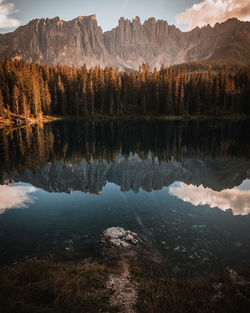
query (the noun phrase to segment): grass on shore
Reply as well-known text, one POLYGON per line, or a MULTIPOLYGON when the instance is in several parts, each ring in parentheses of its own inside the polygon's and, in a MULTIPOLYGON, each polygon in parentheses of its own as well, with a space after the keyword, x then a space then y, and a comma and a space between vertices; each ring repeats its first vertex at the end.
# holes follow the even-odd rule
POLYGON ((104 286, 111 271, 107 266, 95 264, 57 263, 47 262, 43 262, 36 262, 13 266, 4 267, 0 269, 0 308, 1 313, 60 313, 80 313, 84 312, 88 313, 103 312, 117 312, 116 308, 110 306, 109 301, 112 292, 104 286))
MULTIPOLYGON (((12 266, 6 266, 0 269, 0 303, 1 313, 85 313, 105 312, 110 313, 119 311, 117 307, 113 307, 109 303, 112 291, 105 286, 110 274, 118 271, 116 266, 109 265, 74 263, 55 263, 47 261, 39 261, 12 266)), ((138 313, 232 313, 248 313, 250 308, 250 283, 245 278, 250 276, 244 276, 244 280, 233 272, 215 276, 185 278, 169 277, 162 272, 158 265, 156 270, 152 265, 141 264, 136 260, 131 260, 130 272, 133 280, 135 280, 138 292, 138 299, 135 309, 138 313)))
POLYGON ((138 313, 189 313, 246 313, 250 312, 250 282, 244 279, 242 281, 238 276, 232 277, 233 274, 226 273, 219 275, 209 275, 205 277, 198 276, 194 277, 186 278, 169 277, 161 272, 158 268, 157 270, 151 269, 145 270, 145 263, 142 267, 137 265, 131 266, 131 272, 133 277, 137 283, 138 291, 138 301, 136 307, 138 313))

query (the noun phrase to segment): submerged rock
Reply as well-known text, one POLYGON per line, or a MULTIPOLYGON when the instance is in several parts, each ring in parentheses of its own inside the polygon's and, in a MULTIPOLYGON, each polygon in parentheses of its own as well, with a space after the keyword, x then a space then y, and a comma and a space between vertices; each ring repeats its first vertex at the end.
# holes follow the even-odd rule
POLYGON ((235 242, 237 243, 234 243, 234 246, 238 248, 242 247, 243 245, 243 244, 239 242, 235 242))
POLYGON ((104 231, 100 240, 100 243, 108 246, 121 247, 126 248, 134 246, 136 246, 141 242, 140 239, 136 233, 132 232, 121 227, 110 227, 104 231))

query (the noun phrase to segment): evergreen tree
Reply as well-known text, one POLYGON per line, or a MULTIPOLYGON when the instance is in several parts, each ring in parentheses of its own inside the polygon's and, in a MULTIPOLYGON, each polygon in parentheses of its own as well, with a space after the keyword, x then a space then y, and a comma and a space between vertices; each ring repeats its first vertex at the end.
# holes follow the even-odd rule
POLYGON ((36 117, 46 114, 73 115, 77 118, 92 116, 103 114, 122 116, 133 114, 134 115, 195 115, 250 114, 250 66, 240 67, 232 64, 204 63, 193 63, 167 68, 162 65, 159 71, 155 68, 151 73, 148 64, 142 64, 137 71, 116 73, 113 67, 100 68, 100 66, 87 69, 86 64, 80 68, 57 65, 53 66, 31 64, 6 58, 0 62, 0 114, 4 117, 12 114, 36 117))

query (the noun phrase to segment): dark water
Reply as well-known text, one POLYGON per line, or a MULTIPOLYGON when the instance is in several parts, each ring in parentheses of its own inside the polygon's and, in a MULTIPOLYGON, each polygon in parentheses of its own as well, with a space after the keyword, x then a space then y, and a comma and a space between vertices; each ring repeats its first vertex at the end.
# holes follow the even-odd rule
POLYGON ((46 125, 42 128, 29 126, 12 130, 0 130, 0 265, 21 262, 34 257, 50 257, 56 260, 80 260, 91 257, 95 257, 98 239, 103 231, 110 226, 120 226, 138 233, 152 243, 156 251, 173 265, 178 265, 187 271, 222 269, 227 266, 236 268, 250 265, 250 126, 248 121, 232 122, 199 121, 179 122, 151 122, 147 121, 111 122, 58 122, 46 125))

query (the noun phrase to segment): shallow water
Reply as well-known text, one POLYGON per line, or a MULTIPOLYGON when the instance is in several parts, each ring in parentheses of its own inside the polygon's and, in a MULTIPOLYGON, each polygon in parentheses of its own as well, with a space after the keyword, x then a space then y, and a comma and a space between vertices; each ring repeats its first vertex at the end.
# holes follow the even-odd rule
POLYGON ((42 128, 29 126, 12 130, 3 129, 0 134, 0 264, 19 263, 34 257, 48 257, 58 260, 79 260, 96 257, 98 247, 98 240, 105 229, 111 226, 120 226, 138 233, 152 244, 155 250, 174 267, 177 265, 187 271, 223 269, 227 266, 235 268, 249 266, 250 257, 250 127, 247 121, 232 122, 196 121, 182 122, 116 121, 117 122, 59 122, 47 124, 42 128))

